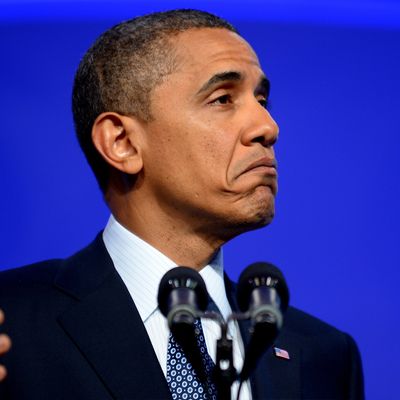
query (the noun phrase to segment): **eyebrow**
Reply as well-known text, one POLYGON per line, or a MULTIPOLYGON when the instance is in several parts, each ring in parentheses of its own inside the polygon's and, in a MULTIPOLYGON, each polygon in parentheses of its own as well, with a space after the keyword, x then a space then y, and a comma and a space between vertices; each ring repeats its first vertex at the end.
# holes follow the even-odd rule
MULTIPOLYGON (((197 93, 197 95, 209 90, 209 89, 218 84, 226 82, 238 82, 243 81, 244 77, 242 73, 237 71, 227 71, 225 72, 218 73, 214 75, 201 87, 197 93)), ((270 87, 270 83, 268 79, 263 74, 256 88, 256 94, 261 93, 267 96, 269 95, 270 87)))
POLYGON ((224 72, 218 73, 214 75, 203 85, 197 93, 198 94, 199 94, 208 90, 212 87, 216 85, 224 82, 241 81, 243 80, 243 76, 242 73, 235 71, 228 71, 224 72))

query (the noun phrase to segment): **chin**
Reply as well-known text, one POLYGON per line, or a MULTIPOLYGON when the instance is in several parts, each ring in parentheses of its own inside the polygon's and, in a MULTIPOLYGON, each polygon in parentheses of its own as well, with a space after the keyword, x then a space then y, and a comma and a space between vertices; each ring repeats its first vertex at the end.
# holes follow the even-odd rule
POLYGON ((261 224, 261 226, 265 226, 271 222, 275 214, 275 197, 269 188, 261 187, 260 190, 254 192, 254 196, 253 196, 246 200, 245 206, 243 207, 243 211, 247 216, 250 224, 252 220, 255 224, 261 224))
POLYGON ((265 226, 271 223, 274 217, 275 213, 275 198, 273 194, 269 190, 265 195, 264 191, 260 193, 256 196, 248 200, 242 212, 245 214, 242 216, 244 223, 249 226, 249 230, 253 229, 257 229, 265 226))
POLYGON ((257 207, 246 207, 246 209, 241 209, 239 214, 238 212, 234 217, 232 214, 228 224, 229 226, 225 232, 228 233, 229 240, 237 236, 246 232, 262 228, 270 224, 274 218, 275 212, 274 201, 269 201, 268 204, 263 204, 262 208, 260 203, 257 207))
POLYGON ((275 215, 275 211, 274 207, 273 207, 266 210, 263 210, 257 213, 247 220, 247 224, 246 224, 249 228, 249 230, 261 228, 266 226, 270 224, 272 221, 275 215))
POLYGON ((214 231, 222 240, 227 241, 237 236, 246 232, 262 228, 270 224, 274 218, 275 212, 275 198, 271 190, 263 190, 266 187, 259 187, 260 190, 254 190, 251 195, 244 197, 232 207, 227 207, 222 214, 218 215, 214 214, 211 226, 206 227, 210 231, 214 231))

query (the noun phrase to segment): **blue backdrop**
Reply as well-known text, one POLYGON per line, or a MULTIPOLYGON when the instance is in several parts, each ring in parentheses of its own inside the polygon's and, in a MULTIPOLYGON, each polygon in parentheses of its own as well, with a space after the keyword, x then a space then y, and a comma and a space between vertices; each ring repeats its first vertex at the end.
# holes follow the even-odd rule
POLYGON ((277 149, 280 177, 276 219, 270 227, 240 236, 225 247, 226 270, 235 279, 243 267, 256 260, 272 261, 284 271, 291 291, 291 303, 352 334, 359 344, 364 364, 367 398, 372 399, 399 399, 400 322, 398 297, 400 256, 400 193, 399 186, 400 164, 400 5, 393 1, 328 1, 323 4, 302 0, 259 1, 249 0, 244 4, 237 1, 98 1, 40 2, 32 1, 0 2, 1 97, 0 156, 1 185, 0 268, 10 268, 47 258, 67 256, 90 241, 106 222, 108 213, 95 182, 75 140, 70 109, 70 96, 73 76, 80 58, 98 34, 115 23, 140 13, 174 7, 196 7, 215 12, 233 21, 259 54, 263 66, 272 83, 272 114, 280 125, 281 134, 277 149))

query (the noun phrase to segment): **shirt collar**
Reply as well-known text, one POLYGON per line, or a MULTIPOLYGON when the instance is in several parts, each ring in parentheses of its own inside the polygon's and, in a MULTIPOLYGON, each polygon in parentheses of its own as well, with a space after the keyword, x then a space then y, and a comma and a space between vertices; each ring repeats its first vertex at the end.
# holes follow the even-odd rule
MULTIPOLYGON (((159 283, 166 272, 177 266, 173 261, 155 248, 124 227, 111 215, 103 233, 103 240, 116 269, 126 286, 137 308, 143 322, 144 322, 158 309, 157 296, 159 283)), ((230 313, 230 307, 226 298, 223 274, 222 250, 219 250, 214 257, 211 262, 199 272, 205 281, 208 292, 216 304, 225 318, 230 313)))

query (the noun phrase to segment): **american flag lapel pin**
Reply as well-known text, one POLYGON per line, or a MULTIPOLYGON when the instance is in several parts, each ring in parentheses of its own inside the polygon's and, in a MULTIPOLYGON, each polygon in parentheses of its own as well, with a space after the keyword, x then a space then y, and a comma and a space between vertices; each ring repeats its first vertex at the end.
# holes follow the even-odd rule
POLYGON ((290 356, 288 352, 288 351, 285 350, 277 347, 273 347, 273 350, 276 357, 283 359, 290 360, 290 356))

